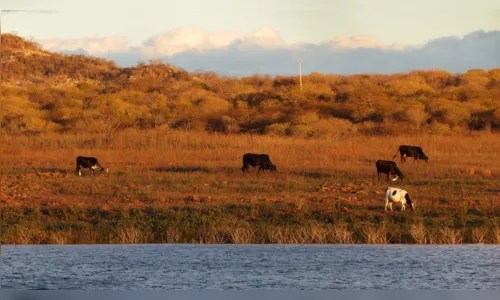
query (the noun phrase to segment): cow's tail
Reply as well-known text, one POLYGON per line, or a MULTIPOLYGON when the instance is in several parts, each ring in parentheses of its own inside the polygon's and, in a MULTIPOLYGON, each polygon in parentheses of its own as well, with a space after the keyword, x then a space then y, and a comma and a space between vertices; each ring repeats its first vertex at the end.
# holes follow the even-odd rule
POLYGON ((395 155, 391 158, 394 159, 395 159, 400 151, 400 147, 398 147, 398 148, 395 155))

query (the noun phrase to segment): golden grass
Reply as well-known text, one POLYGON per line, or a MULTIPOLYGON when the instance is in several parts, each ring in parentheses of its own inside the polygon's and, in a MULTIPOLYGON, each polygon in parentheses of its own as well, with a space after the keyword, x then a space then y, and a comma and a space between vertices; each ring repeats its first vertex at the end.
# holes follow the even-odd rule
POLYGON ((422 222, 417 223, 419 224, 413 224, 410 229, 410 232, 413 239, 415 240, 416 244, 426 244, 428 240, 428 236, 424 225, 422 222))
POLYGON ((126 227, 120 228, 116 230, 116 238, 115 243, 124 244, 136 244, 145 242, 146 240, 143 235, 143 232, 139 229, 133 226, 128 226, 126 227))
POLYGON ((472 229, 472 242, 476 244, 485 244, 487 240, 488 233, 486 229, 485 231, 485 228, 476 228, 472 229))
POLYGON ((462 243, 463 237, 463 233, 461 230, 457 230, 449 228, 442 228, 441 230, 440 228, 438 235, 438 239, 441 239, 436 243, 445 244, 458 244, 462 243))
POLYGON ((388 243, 387 230, 384 226, 378 227, 368 226, 363 229, 363 235, 367 244, 386 244, 388 243))
MULTIPOLYGON (((13 176, 24 176, 17 187, 18 197, 10 198, 14 202, 25 205, 37 203, 36 198, 47 198, 75 205, 80 202, 74 198, 92 198, 82 200, 83 204, 102 204, 104 196, 142 193, 162 204, 160 199, 183 199, 194 194, 223 198, 262 197, 268 198, 289 196, 300 211, 307 205, 305 195, 317 189, 320 184, 370 184, 379 192, 386 187, 385 177, 379 183, 376 179, 375 160, 380 159, 392 159, 399 143, 421 145, 430 158, 429 164, 421 162, 400 164, 398 156, 395 160, 407 177, 405 181, 397 181, 394 185, 406 188, 413 194, 418 206, 433 204, 439 201, 458 206, 458 202, 448 203, 458 198, 490 203, 499 193, 494 187, 499 178, 500 164, 496 156, 500 149, 500 138, 495 135, 452 137, 416 136, 412 137, 355 137, 348 139, 312 140, 263 136, 226 136, 178 132, 153 140, 149 132, 140 134, 133 133, 118 135, 111 145, 100 145, 100 141, 89 136, 55 136, 23 138, 3 138, 1 151, 0 164, 5 180, 11 180, 13 176), (278 168, 278 172, 256 176, 253 171, 243 177, 241 169, 241 156, 246 152, 268 153, 278 168), (79 155, 96 156, 104 166, 110 168, 109 176, 79 178, 74 176, 75 158, 79 155), (472 176, 465 173, 470 167, 478 171, 472 176), (483 175, 479 170, 487 170, 491 172, 490 176, 483 175)), ((106 199, 113 203, 124 199, 106 199)))
MULTIPOLYGON (((0 198, 3 207, 29 207, 38 208, 71 207, 76 209, 95 207, 105 211, 115 208, 158 208, 179 205, 201 206, 234 203, 257 203, 261 201, 292 204, 294 208, 285 213, 292 215, 304 215, 318 211, 320 215, 354 217, 361 214, 376 218, 409 213, 401 213, 397 204, 394 212, 384 212, 384 191, 387 186, 385 178, 377 181, 375 162, 379 159, 391 160, 400 144, 420 145, 430 158, 429 163, 415 162, 400 163, 398 155, 395 160, 407 178, 391 185, 406 188, 418 206, 413 215, 420 220, 408 227, 410 237, 418 244, 446 243, 451 244, 464 242, 464 232, 447 226, 431 232, 421 221, 425 218, 438 220, 452 210, 461 218, 476 214, 490 218, 499 218, 500 180, 500 136, 486 133, 466 136, 357 136, 341 139, 311 139, 242 135, 223 135, 187 132, 140 132, 132 130, 117 134, 111 143, 104 143, 100 138, 87 135, 51 135, 31 137, 2 137, 0 152, 1 185, 0 198), (241 157, 246 152, 267 153, 279 170, 275 173, 264 172, 257 176, 255 169, 244 175, 241 171, 241 157), (74 172, 77 155, 95 156, 110 173, 96 176, 77 176, 74 172), (474 174, 467 174, 467 169, 475 169, 474 174)), ((390 242, 392 232, 385 226, 366 226, 361 232, 337 224, 300 227, 276 226, 258 232, 251 225, 234 224, 230 226, 206 228, 195 241, 206 243, 236 243, 243 244, 267 241, 271 243, 362 243, 381 244, 390 242)), ((152 240, 151 233, 133 226, 117 227, 112 240, 119 243, 140 243, 152 240)), ((498 231, 475 228, 470 235, 473 243, 500 242, 498 231)), ((171 244, 183 240, 184 232, 173 226, 156 238, 171 244)), ((5 242, 36 243, 40 240, 40 233, 24 228, 17 233, 17 240, 5 242)), ((62 233, 49 237, 50 243, 69 243, 71 233, 62 233)), ((252 206, 249 217, 259 216, 258 206, 252 206)))

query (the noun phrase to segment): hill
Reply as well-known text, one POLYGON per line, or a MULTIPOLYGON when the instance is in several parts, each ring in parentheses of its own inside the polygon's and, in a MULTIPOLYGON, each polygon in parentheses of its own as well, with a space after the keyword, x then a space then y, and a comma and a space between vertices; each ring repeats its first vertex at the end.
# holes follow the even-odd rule
POLYGON ((257 75, 242 78, 222 77, 212 73, 190 73, 170 65, 157 62, 142 63, 130 68, 120 68, 112 61, 80 55, 65 55, 45 51, 35 43, 10 34, 3 34, 0 48, 2 60, 2 81, 0 87, 0 126, 2 133, 8 135, 41 134, 49 132, 85 132, 110 136, 118 130, 129 128, 144 130, 159 128, 229 133, 250 133, 305 137, 348 136, 355 134, 383 135, 424 133, 441 134, 461 133, 472 130, 488 130, 497 131, 500 127, 500 69, 484 70, 471 70, 463 74, 453 74, 440 70, 424 71, 416 70, 408 73, 387 75, 363 74, 348 76, 314 73, 304 76, 302 92, 298 77, 257 75))

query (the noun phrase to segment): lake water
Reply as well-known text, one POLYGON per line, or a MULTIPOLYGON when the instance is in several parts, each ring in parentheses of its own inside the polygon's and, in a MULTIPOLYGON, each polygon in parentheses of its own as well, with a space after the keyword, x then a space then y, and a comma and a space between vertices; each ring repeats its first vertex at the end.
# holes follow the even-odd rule
POLYGON ((1 269, 1 289, 43 289, 58 290, 62 289, 95 290, 189 290, 212 289, 220 290, 283 289, 298 289, 311 290, 336 289, 500 289, 500 245, 420 246, 392 245, 386 246, 352 245, 80 245, 44 246, 2 246, 1 269))

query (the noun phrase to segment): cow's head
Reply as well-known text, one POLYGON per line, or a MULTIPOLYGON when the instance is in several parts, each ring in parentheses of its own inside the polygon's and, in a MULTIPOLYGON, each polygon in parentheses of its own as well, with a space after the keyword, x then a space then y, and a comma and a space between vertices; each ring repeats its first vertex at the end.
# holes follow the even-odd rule
POLYGON ((268 169, 272 171, 276 171, 277 169, 275 165, 271 163, 268 163, 267 166, 268 169))
POLYGON ((395 175, 397 176, 393 178, 390 180, 395 181, 399 178, 402 180, 403 180, 405 176, 404 175, 403 173, 399 172, 399 173, 395 175))
POLYGON ((429 158, 428 157, 422 150, 418 151, 420 152, 419 155, 421 159, 427 162, 428 162, 429 158))
POLYGON ((103 167, 98 163, 97 163, 91 167, 94 170, 98 170, 102 172, 108 172, 106 171, 108 170, 103 167))

